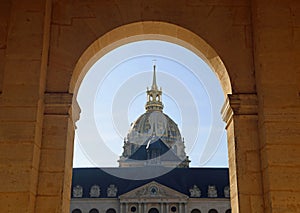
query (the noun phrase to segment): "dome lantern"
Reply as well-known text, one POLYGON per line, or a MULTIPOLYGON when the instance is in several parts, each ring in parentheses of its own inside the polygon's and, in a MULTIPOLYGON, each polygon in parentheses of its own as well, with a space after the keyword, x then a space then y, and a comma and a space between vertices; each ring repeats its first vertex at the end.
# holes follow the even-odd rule
POLYGON ((145 108, 147 112, 152 111, 162 111, 163 109, 162 96, 162 92, 161 88, 159 91, 156 81, 156 66, 154 63, 153 68, 153 77, 151 89, 147 89, 147 102, 145 106, 145 108))

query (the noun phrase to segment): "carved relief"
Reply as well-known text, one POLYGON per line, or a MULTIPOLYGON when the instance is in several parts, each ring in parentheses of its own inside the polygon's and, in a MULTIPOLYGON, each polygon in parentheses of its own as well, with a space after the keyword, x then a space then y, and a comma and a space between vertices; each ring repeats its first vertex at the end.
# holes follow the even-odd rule
POLYGON ((150 195, 154 196, 158 194, 159 191, 157 187, 155 186, 151 186, 149 189, 150 195))
POLYGON ((100 195, 100 191, 101 191, 99 186, 97 185, 93 185, 90 189, 90 194, 89 192, 91 198, 92 197, 99 197, 100 195))
POLYGON ((230 198, 230 187, 229 186, 225 186, 224 189, 224 195, 226 198, 230 198))
POLYGON ((135 196, 140 196, 148 194, 147 193, 147 192, 146 188, 141 188, 143 189, 137 190, 135 194, 137 195, 135 196))
POLYGON ((190 195, 190 197, 200 197, 201 196, 201 192, 199 188, 195 185, 193 187, 189 189, 190 195))
POLYGON ((165 190, 159 188, 155 185, 152 185, 148 186, 139 190, 136 192, 136 196, 143 197, 147 197, 151 196, 149 197, 158 196, 165 196, 168 194, 165 191, 165 190))
POLYGON ((83 188, 79 185, 75 185, 77 186, 73 187, 73 197, 76 198, 81 198, 83 195, 83 188))
POLYGON ((110 184, 108 188, 107 189, 107 196, 110 197, 116 197, 118 189, 117 188, 114 184, 110 184))
POLYGON ((213 198, 219 196, 217 194, 217 190, 215 185, 209 185, 208 188, 208 197, 209 197, 213 198))

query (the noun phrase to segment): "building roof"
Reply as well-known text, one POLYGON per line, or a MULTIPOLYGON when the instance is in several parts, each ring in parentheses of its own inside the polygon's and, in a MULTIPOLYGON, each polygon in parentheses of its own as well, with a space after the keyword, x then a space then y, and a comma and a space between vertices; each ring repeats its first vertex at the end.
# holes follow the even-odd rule
POLYGON ((143 145, 142 145, 126 160, 124 161, 127 161, 131 159, 136 160, 143 160, 145 161, 152 158, 151 156, 149 159, 148 155, 148 151, 153 150, 155 149, 160 151, 161 160, 167 161, 176 161, 181 162, 182 160, 178 157, 175 154, 171 149, 166 146, 166 145, 160 138, 156 137, 153 139, 149 140, 149 144, 147 143, 143 145))
POLYGON ((174 168, 168 172, 165 167, 159 167, 143 167, 135 168, 137 167, 125 168, 77 168, 73 169, 72 187, 79 185, 83 188, 83 198, 89 198, 89 191, 92 185, 98 185, 101 190, 100 198, 106 198, 107 196, 106 189, 113 183, 118 189, 117 196, 119 196, 145 184, 154 181, 186 195, 191 196, 189 191, 195 184, 201 191, 201 198, 208 198, 207 191, 209 185, 215 185, 218 193, 218 198, 224 198, 224 187, 229 186, 229 176, 227 168, 174 168), (140 179, 141 174, 145 177, 154 177, 147 179, 140 179), (130 179, 126 179, 125 177, 130 177, 130 179))

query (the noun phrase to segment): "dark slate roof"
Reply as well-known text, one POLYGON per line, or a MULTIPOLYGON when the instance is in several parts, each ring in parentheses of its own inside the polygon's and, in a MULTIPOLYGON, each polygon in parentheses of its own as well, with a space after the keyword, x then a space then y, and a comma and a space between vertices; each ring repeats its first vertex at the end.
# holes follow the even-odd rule
POLYGON ((155 181, 170 188, 189 196, 189 189, 195 185, 199 187, 201 191, 201 198, 206 198, 208 185, 215 185, 218 192, 218 198, 224 198, 224 187, 229 185, 229 176, 227 168, 175 168, 163 175, 153 178, 140 180, 139 176, 142 174, 152 176, 152 178, 154 173, 160 174, 164 171, 166 171, 164 167, 145 167, 133 168, 77 168, 73 169, 72 187, 78 185, 83 186, 83 198, 89 198, 89 188, 95 184, 100 186, 101 190, 100 198, 107 198, 106 190, 110 184, 114 184, 118 189, 117 197, 121 195, 150 182, 155 181), (133 177, 132 179, 120 178, 128 176, 133 177))
POLYGON ((148 152, 155 149, 160 151, 161 159, 161 160, 168 161, 180 161, 182 160, 178 158, 173 151, 169 149, 165 143, 159 138, 158 137, 154 139, 149 139, 149 146, 147 142, 145 142, 145 144, 140 146, 127 160, 127 161, 131 159, 136 160, 147 160, 148 158, 148 152))

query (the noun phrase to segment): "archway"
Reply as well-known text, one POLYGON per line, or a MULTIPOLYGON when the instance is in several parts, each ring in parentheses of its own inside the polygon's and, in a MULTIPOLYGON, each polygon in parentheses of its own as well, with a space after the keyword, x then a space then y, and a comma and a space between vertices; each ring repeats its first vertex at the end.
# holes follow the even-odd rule
MULTIPOLYGON (((82 80, 89 69, 97 60, 110 51, 117 47, 131 42, 143 40, 160 40, 169 42, 180 45, 192 51, 206 62, 216 74, 218 77, 222 86, 225 97, 232 92, 230 79, 225 67, 221 59, 213 48, 206 42, 197 35, 190 31, 173 24, 158 22, 139 22, 119 27, 107 33, 91 44, 81 56, 76 65, 70 83, 69 92, 73 93, 72 110, 73 121, 77 121, 80 110, 77 105, 76 100, 78 89, 82 80)), ((256 113, 256 94, 242 94, 235 96, 230 96, 233 101, 238 100, 234 103, 236 108, 232 109, 231 100, 228 98, 222 111, 224 119, 227 123, 228 132, 230 132, 228 137, 230 177, 231 191, 234 196, 231 197, 232 206, 238 213, 239 203, 237 187, 236 156, 234 129, 232 119, 233 114, 237 113, 253 115, 252 112, 256 113), (240 106, 246 105, 245 109, 240 106), (250 106, 250 114, 249 111, 249 104, 250 106)), ((251 122, 250 126, 256 126, 256 123, 251 122)), ((253 117, 249 118, 253 121, 253 117)), ((245 151, 243 149, 240 154, 245 151)))
POLYGON ((231 93, 231 87, 229 77, 224 65, 219 57, 213 49, 203 40, 198 36, 187 30, 178 26, 170 24, 158 22, 141 22, 123 26, 113 30, 96 40, 83 54, 79 59, 72 76, 69 91, 74 94, 73 99, 72 115, 74 120, 78 119, 80 110, 77 106, 76 99, 80 85, 84 77, 94 63, 109 52, 123 45, 137 41, 152 40, 157 40, 172 43, 180 46, 191 51, 205 62, 215 73, 221 83, 224 95, 231 93), (161 33, 163 29, 170 33, 161 33), (133 29, 142 29, 140 32, 133 29), (114 40, 110 38, 118 38, 118 40, 114 40), (148 30, 149 26, 153 30, 148 30), (127 35, 123 33, 127 31, 127 35))
POLYGON ((154 208, 152 208, 147 212, 150 213, 159 213, 158 209, 154 208))

